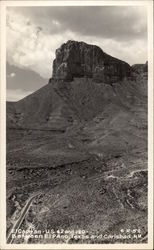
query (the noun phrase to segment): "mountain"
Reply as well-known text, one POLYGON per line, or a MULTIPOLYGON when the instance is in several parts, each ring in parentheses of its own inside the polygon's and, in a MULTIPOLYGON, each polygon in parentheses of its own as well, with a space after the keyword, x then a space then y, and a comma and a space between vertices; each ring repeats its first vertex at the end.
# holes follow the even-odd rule
POLYGON ((131 68, 128 64, 110 56, 103 52, 99 47, 81 42, 69 41, 67 43, 62 45, 56 52, 56 58, 53 64, 53 75, 48 84, 32 94, 15 103, 7 103, 8 125, 27 128, 45 128, 50 129, 63 128, 65 129, 77 122, 90 121, 105 112, 110 108, 114 110, 116 108, 118 111, 131 109, 134 105, 144 102, 145 93, 146 85, 138 80, 134 83, 131 79, 131 68), (64 71, 63 65, 67 65, 64 71))
MULTIPOLYGON (((38 191, 42 194, 42 198, 38 198, 38 204, 32 205, 31 209, 33 213, 25 215, 27 221, 35 222, 36 227, 46 230, 47 228, 84 229, 92 236, 99 232, 103 235, 110 234, 119 234, 122 227, 125 231, 129 228, 141 228, 144 238, 132 239, 100 239, 76 240, 69 237, 68 243, 108 243, 139 243, 147 241, 147 83, 148 69, 147 64, 132 66, 105 53, 99 47, 81 42, 69 41, 56 51, 56 57, 53 64, 53 72, 48 84, 30 95, 17 102, 7 102, 7 202, 8 206, 7 215, 8 221, 12 221, 12 214, 15 209, 14 202, 15 195, 22 208, 29 196, 38 191)), ((55 239, 49 239, 48 243, 57 243, 55 239)), ((39 243, 46 243, 46 240, 38 239, 39 243)))

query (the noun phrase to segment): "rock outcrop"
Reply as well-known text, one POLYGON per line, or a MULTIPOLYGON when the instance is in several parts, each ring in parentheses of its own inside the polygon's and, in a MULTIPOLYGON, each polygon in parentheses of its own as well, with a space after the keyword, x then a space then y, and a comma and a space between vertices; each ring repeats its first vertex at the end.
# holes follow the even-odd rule
POLYGON ((144 63, 146 64, 136 64, 132 65, 132 71, 138 74, 145 73, 149 72, 148 71, 148 62, 144 63))
POLYGON ((53 70, 52 79, 59 79, 67 81, 72 81, 75 77, 78 78, 85 77, 89 78, 93 78, 95 82, 110 83, 115 82, 121 80, 125 77, 129 76, 131 69, 130 65, 123 61, 117 59, 105 53, 102 49, 97 46, 87 44, 83 42, 71 41, 67 41, 69 42, 63 44, 60 48, 56 50, 56 57, 53 63, 53 70))

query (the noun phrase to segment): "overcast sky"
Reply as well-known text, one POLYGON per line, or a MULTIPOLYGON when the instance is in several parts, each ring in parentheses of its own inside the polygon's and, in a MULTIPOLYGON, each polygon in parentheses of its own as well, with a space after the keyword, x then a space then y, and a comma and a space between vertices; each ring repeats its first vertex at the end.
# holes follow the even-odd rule
POLYGON ((84 41, 88 43, 98 45, 107 53, 111 55, 127 62, 131 65, 137 63, 144 63, 147 59, 147 17, 146 8, 137 6, 132 7, 114 6, 109 7, 105 6, 81 7, 70 7, 7 7, 7 93, 7 99, 10 100, 15 101, 20 99, 46 84, 51 76, 52 70, 52 62, 55 56, 55 51, 60 45, 68 40, 84 41))

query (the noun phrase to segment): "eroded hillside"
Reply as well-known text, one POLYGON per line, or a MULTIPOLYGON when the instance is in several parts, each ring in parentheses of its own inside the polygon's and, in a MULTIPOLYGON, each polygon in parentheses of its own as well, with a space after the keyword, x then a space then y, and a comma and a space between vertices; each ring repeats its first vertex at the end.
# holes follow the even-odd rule
MULTIPOLYGON (((39 191, 43 195, 38 197, 23 221, 22 227, 27 229, 30 222, 36 229, 45 230, 50 227, 55 230, 62 229, 68 230, 77 229, 83 229, 90 235, 119 234, 121 229, 137 229, 141 231, 142 238, 134 238, 132 233, 130 238, 122 239, 112 238, 113 243, 122 241, 129 243, 147 241, 147 69, 142 71, 140 66, 131 67, 127 64, 111 57, 102 52, 97 48, 91 60, 95 60, 94 68, 100 69, 99 82, 95 74, 89 75, 83 64, 92 65, 88 58, 95 48, 75 42, 76 51, 72 50, 72 41, 65 45, 61 46, 54 64, 54 73, 48 84, 34 93, 15 103, 8 103, 7 108, 7 188, 8 206, 7 210, 8 232, 18 218, 17 214, 21 215, 21 208, 26 204, 27 198, 39 191), (104 72, 98 67, 102 64, 106 67, 104 72), (71 75, 70 79, 66 77, 66 69, 71 75), (66 63, 68 68, 62 67, 66 63), (15 206, 17 200, 20 205, 15 206), (76 57, 74 53, 78 53, 78 57, 76 57), (69 67, 70 61, 73 66, 69 67)), ((62 238, 59 242, 72 243, 108 243, 112 239, 100 238, 75 239, 70 235, 67 240, 62 238)), ((59 241, 55 238, 44 239, 29 239, 28 242, 54 243, 59 241)), ((22 239, 16 239, 15 242, 22 243, 22 239)))

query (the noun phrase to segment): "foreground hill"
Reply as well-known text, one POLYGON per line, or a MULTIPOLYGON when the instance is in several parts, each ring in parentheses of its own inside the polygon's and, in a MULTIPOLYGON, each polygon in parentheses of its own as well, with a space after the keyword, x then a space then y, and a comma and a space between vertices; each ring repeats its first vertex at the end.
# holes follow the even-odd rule
MULTIPOLYGON (((17 102, 7 104, 7 184, 8 206, 7 214, 8 222, 8 231, 11 226, 9 223, 15 210, 13 195, 15 195, 22 208, 27 198, 35 191, 41 191, 43 196, 38 199, 38 204, 32 207, 32 214, 27 215, 25 226, 28 221, 35 222, 36 228, 44 228, 85 229, 92 235, 102 233, 120 233, 121 228, 127 229, 128 227, 142 229, 142 238, 122 239, 128 243, 147 241, 147 65, 138 65, 131 67, 126 63, 112 57, 108 55, 96 46, 69 41, 57 50, 53 68, 53 75, 48 84, 32 94, 17 102)), ((110 243, 121 242, 121 239, 90 239, 77 241, 70 236, 69 243, 110 243)), ((55 243, 57 239, 40 240, 41 243, 55 243)))

